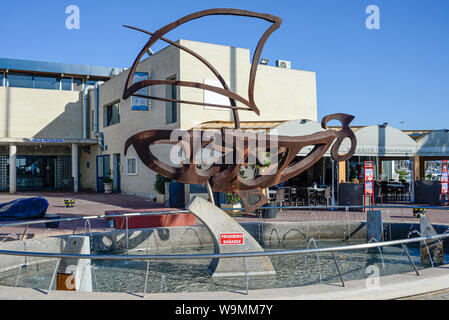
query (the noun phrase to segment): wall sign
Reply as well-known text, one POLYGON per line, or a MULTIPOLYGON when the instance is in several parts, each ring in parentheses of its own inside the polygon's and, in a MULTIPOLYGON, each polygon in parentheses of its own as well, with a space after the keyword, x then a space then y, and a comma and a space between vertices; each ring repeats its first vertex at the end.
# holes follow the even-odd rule
MULTIPOLYGON (((148 99, 134 96, 132 96, 132 110, 135 110, 148 111, 148 107, 149 101, 148 99)), ((148 73, 146 73, 136 72, 134 76, 133 83, 139 82, 144 80, 148 80, 148 73)), ((136 91, 135 95, 136 94, 138 94, 148 96, 148 92, 150 88, 146 87, 136 91)))
POLYGON ((220 245, 244 245, 244 237, 243 233, 223 233, 225 234, 220 234, 220 245))
POLYGON ((365 161, 364 164, 364 205, 365 207, 368 203, 367 199, 371 199, 371 204, 374 205, 374 188, 373 184, 374 178, 374 166, 373 161, 365 161))
POLYGON ((448 162, 447 160, 443 160, 442 164, 442 168, 441 187, 441 195, 443 199, 443 196, 448 194, 449 192, 448 188, 449 183, 448 172, 448 162))
POLYGON ((31 139, 25 139, 25 141, 35 143, 64 143, 64 139, 39 139, 33 138, 31 139))

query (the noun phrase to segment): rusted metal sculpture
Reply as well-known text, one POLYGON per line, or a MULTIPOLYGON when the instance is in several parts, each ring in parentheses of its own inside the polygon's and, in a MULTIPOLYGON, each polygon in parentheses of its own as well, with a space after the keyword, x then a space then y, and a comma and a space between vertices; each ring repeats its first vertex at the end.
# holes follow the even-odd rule
POLYGON ((301 137, 273 136, 267 135, 264 144, 258 144, 257 135, 241 131, 238 110, 254 111, 257 115, 261 114, 254 100, 254 93, 257 68, 264 45, 270 35, 280 26, 282 19, 276 16, 235 9, 210 9, 188 15, 152 33, 138 28, 128 27, 150 34, 150 38, 139 54, 130 70, 123 95, 124 99, 134 96, 163 101, 232 109, 234 115, 235 129, 222 129, 221 134, 215 137, 205 136, 205 130, 186 131, 187 141, 171 140, 173 130, 150 130, 139 133, 129 138, 125 144, 125 155, 130 146, 133 146, 142 162, 154 171, 179 182, 189 184, 209 184, 215 192, 233 192, 239 195, 247 212, 257 209, 268 201, 262 190, 290 179, 309 168, 319 160, 336 140, 331 150, 331 155, 335 161, 344 161, 352 157, 356 146, 356 139, 349 126, 354 117, 346 114, 336 114, 325 116, 321 124, 324 129, 329 121, 334 119, 341 122, 343 128, 339 131, 329 130, 301 137), (248 100, 230 90, 223 78, 211 64, 190 49, 162 37, 168 32, 189 21, 211 15, 230 15, 250 17, 266 20, 272 24, 264 33, 258 43, 252 61, 248 90, 248 100), (136 68, 142 57, 158 39, 164 41, 190 54, 202 62, 217 78, 223 87, 221 88, 201 83, 176 80, 145 80, 133 83, 136 68), (136 93, 141 89, 155 85, 171 85, 197 88, 214 92, 229 98, 230 105, 222 105, 149 96, 136 93), (170 166, 156 157, 149 148, 156 144, 180 145, 188 156, 180 167, 170 166), (263 174, 250 179, 241 176, 240 169, 249 165, 248 159, 251 155, 261 164, 258 154, 266 152, 270 151, 270 159, 280 159, 271 164, 263 174), (204 170, 197 160, 202 149, 207 147, 221 153, 221 159, 204 170), (351 149, 344 155, 339 155, 338 150, 345 137, 351 140, 351 149), (313 149, 304 159, 298 160, 296 156, 303 147, 314 145, 313 149), (195 140, 201 141, 200 147, 194 150, 195 140), (242 103, 246 107, 238 107, 236 101, 242 103), (276 152, 272 152, 272 144, 276 144, 276 152), (229 164, 229 158, 235 160, 229 164))

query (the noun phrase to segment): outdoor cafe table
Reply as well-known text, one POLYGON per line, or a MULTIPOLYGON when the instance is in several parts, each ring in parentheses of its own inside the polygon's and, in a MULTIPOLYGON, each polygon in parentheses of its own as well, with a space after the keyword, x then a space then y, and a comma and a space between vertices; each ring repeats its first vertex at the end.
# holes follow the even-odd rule
POLYGON ((311 187, 307 187, 307 190, 312 191, 313 191, 314 196, 313 194, 315 205, 317 202, 317 198, 318 194, 325 191, 327 189, 325 188, 319 187, 315 188, 311 187))

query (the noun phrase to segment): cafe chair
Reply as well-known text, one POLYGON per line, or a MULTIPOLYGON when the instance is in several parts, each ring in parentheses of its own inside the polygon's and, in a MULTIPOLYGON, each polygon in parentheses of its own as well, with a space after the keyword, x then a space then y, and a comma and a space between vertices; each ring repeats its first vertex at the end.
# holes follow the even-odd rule
POLYGON ((380 198, 380 202, 383 206, 384 202, 384 195, 382 191, 382 186, 377 184, 377 186, 375 183, 374 190, 374 202, 376 203, 380 198))
POLYGON ((331 187, 326 187, 324 193, 325 204, 326 206, 330 206, 331 202, 331 187))
POLYGON ((292 206, 297 206, 298 204, 298 192, 296 187, 292 187, 290 190, 290 200, 289 205, 292 206))
MULTIPOLYGON (((285 189, 281 188, 280 188, 276 190, 276 195, 275 197, 277 206, 280 207, 284 206, 285 202, 285 189)), ((280 210, 282 210, 281 208, 280 210)))

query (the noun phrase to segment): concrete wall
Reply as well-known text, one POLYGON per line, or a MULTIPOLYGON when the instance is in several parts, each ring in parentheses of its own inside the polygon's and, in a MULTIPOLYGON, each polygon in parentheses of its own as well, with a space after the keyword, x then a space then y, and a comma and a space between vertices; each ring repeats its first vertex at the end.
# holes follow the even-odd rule
POLYGON ((82 93, 77 91, 65 91, 27 88, 0 87, 0 137, 27 138, 82 138, 82 93))
MULTIPOLYGON (((254 96, 257 105, 260 110, 260 117, 253 112, 239 111, 240 121, 249 121, 284 120, 299 119, 309 119, 317 121, 316 72, 288 69, 283 69, 271 66, 259 65, 257 71, 254 96)), ((212 44, 185 40, 180 40, 181 44, 191 49, 203 57, 217 69, 228 84, 231 90, 248 100, 248 86, 251 63, 250 51, 246 49, 212 44)), ((214 120, 233 121, 232 111, 228 109, 221 110, 186 104, 181 104, 181 128, 188 129, 202 122, 214 120)), ((204 83, 204 79, 216 79, 212 72, 197 59, 186 52, 182 51, 180 55, 181 63, 181 80, 204 83)), ((204 102, 204 90, 186 88, 180 88, 182 100, 204 102)), ((245 106, 238 102, 238 106, 245 106)))
MULTIPOLYGON (((95 190, 96 178, 96 155, 110 155, 110 167, 113 172, 113 154, 120 154, 121 166, 120 170, 121 182, 121 192, 128 193, 155 196, 154 183, 156 174, 145 166, 138 157, 133 147, 129 149, 126 158, 124 154, 124 146, 127 139, 133 135, 145 130, 156 129, 175 129, 179 127, 179 123, 166 124, 165 114, 166 102, 151 100, 148 111, 131 111, 131 98, 125 100, 121 99, 129 70, 118 75, 100 86, 99 119, 99 131, 104 133, 104 143, 107 149, 103 151, 97 146, 91 147, 91 154, 81 152, 80 157, 81 188, 95 190), (119 101, 120 115, 120 122, 107 127, 103 127, 103 107, 119 101), (126 168, 126 160, 129 156, 137 158, 138 175, 127 175, 126 168), (89 168, 86 167, 89 161, 89 168)), ((179 74, 179 50, 173 47, 167 47, 150 58, 143 60, 137 68, 137 72, 148 72, 150 79, 164 79, 179 74)), ((165 86, 155 86, 150 89, 150 94, 159 97, 165 97, 165 86)), ((93 90, 89 92, 90 119, 95 106, 95 96, 93 90)), ((91 129, 90 135, 94 138, 94 133, 91 129)))

